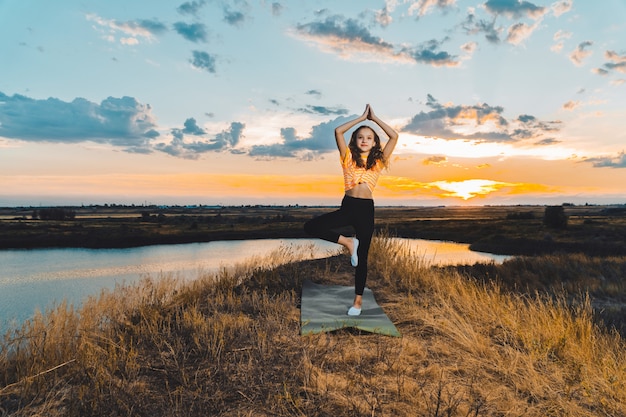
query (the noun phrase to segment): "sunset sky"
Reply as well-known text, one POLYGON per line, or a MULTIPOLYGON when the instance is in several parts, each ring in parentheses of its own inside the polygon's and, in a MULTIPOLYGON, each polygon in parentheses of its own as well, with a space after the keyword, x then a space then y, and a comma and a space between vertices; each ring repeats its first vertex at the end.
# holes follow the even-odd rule
POLYGON ((60 1, 0 0, 0 206, 124 203, 129 204, 310 204, 338 205, 344 192, 333 128, 364 111, 366 103, 401 134, 397 149, 374 194, 377 205, 586 204, 626 203, 626 2, 622 0, 567 0, 545 1, 495 0, 319 0, 267 1, 261 0, 127 1, 64 0, 60 1))

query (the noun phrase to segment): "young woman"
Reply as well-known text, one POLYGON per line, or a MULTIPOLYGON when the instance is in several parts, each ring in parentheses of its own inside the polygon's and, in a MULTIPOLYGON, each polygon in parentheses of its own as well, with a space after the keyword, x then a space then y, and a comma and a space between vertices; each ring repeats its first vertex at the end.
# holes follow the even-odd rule
POLYGON ((305 223, 304 227, 307 234, 344 246, 351 255, 351 263, 355 268, 355 296, 354 301, 347 314, 351 316, 361 315, 362 297, 366 283, 368 254, 374 228, 374 211, 373 192, 382 169, 386 167, 398 140, 397 132, 376 116, 368 103, 362 115, 335 128, 335 137, 340 156, 345 188, 345 192, 340 209, 317 217, 305 223), (362 125, 352 133, 348 146, 344 137, 345 133, 359 123, 369 119, 378 125, 389 138, 383 148, 379 136, 370 126, 362 125), (334 230, 345 226, 352 226, 357 234, 355 238, 343 236, 334 230))

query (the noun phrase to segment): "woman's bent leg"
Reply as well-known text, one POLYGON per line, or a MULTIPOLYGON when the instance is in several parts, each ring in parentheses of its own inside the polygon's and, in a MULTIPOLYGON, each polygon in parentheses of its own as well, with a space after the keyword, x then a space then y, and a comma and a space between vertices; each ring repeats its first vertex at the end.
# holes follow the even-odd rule
POLYGON ((310 220, 304 224, 304 229, 309 235, 334 243, 338 243, 340 234, 333 229, 335 229, 352 224, 342 207, 341 209, 321 215, 310 220))

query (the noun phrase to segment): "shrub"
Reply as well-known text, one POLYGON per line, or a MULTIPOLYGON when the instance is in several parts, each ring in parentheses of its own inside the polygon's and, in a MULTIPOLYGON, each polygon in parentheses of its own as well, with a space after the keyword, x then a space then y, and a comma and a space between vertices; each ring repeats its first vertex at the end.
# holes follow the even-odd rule
POLYGON ((62 208, 45 208, 38 210, 33 211, 33 219, 48 220, 73 220, 76 215, 76 211, 74 210, 62 208))
POLYGON ((568 217, 565 213, 563 206, 549 206, 545 208, 543 223, 548 227, 556 229, 563 229, 567 228, 568 221, 568 217))

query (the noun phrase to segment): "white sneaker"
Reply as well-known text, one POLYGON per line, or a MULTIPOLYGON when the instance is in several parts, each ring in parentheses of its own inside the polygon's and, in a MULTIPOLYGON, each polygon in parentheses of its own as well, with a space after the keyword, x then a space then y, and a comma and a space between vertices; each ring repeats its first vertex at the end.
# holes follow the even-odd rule
POLYGON ((361 313, 361 308, 357 308, 353 306, 348 310, 347 315, 350 316, 359 316, 361 313))
POLYGON ((359 240, 356 238, 353 239, 354 244, 353 242, 354 248, 353 246, 353 251, 351 254, 351 264, 353 267, 357 267, 358 265, 358 256, 357 252, 359 244, 359 240))

